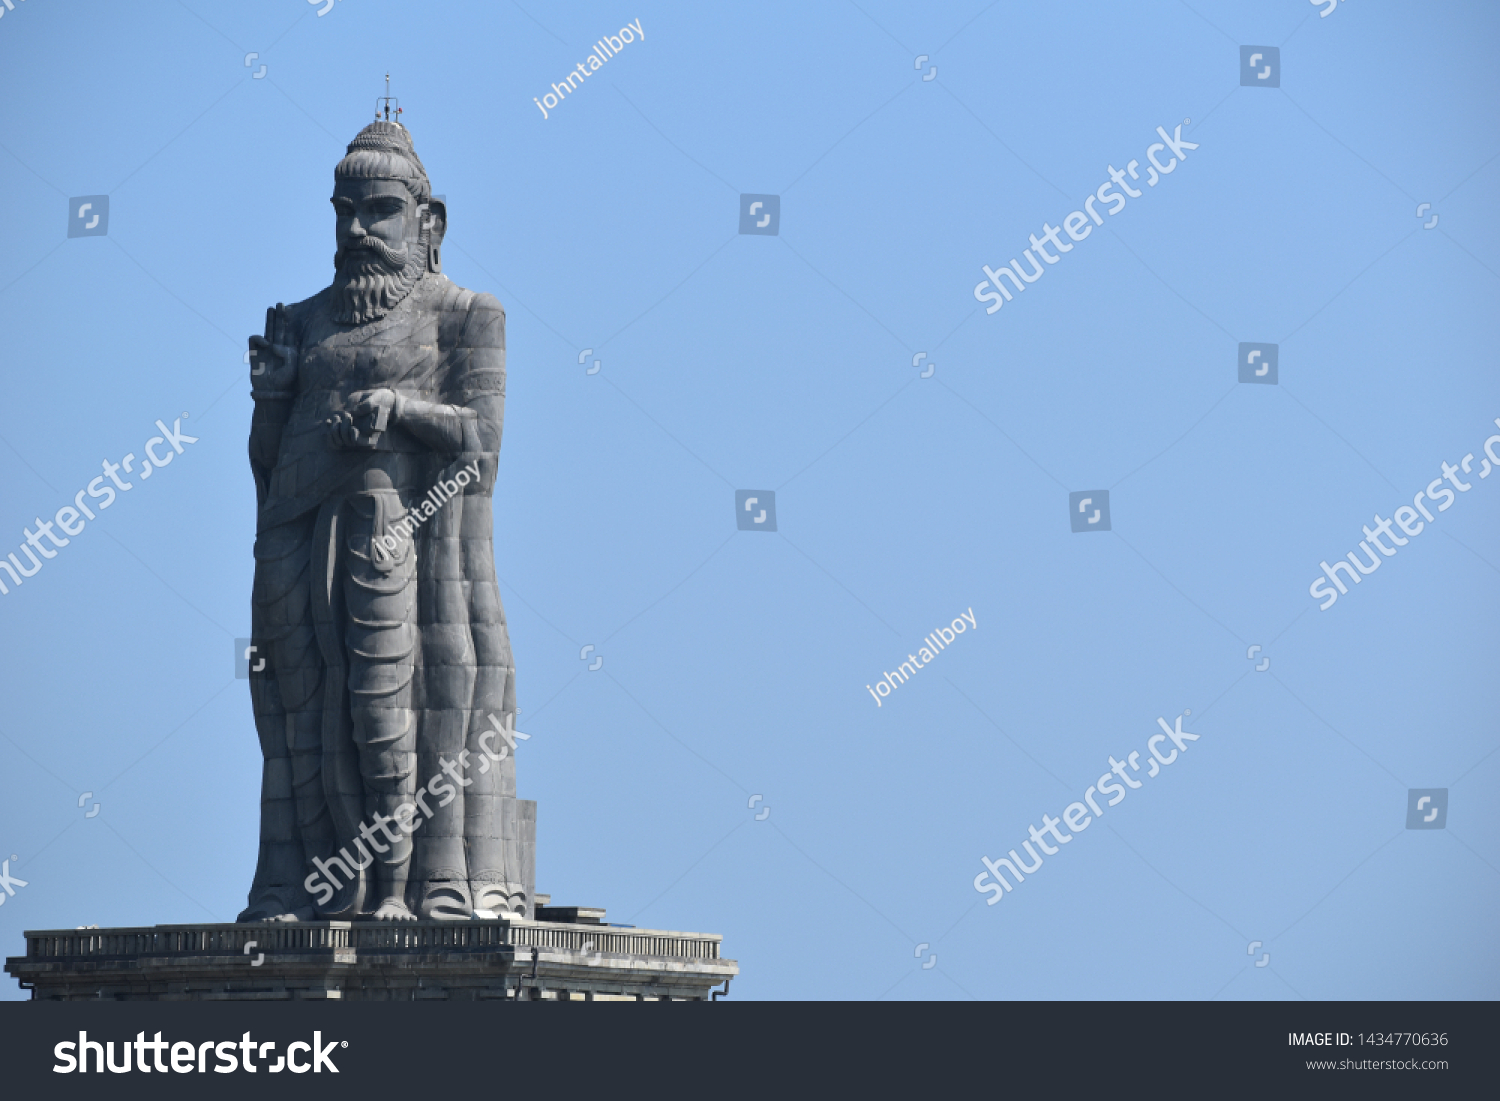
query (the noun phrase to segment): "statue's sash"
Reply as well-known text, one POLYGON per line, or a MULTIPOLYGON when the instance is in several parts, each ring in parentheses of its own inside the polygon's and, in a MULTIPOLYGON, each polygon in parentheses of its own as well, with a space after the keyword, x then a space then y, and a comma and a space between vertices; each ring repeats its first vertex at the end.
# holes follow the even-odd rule
MULTIPOLYGON (((311 559, 312 605, 315 632, 325 665, 322 734, 322 775, 325 795, 339 846, 352 848, 363 814, 362 781, 348 703, 347 667, 342 626, 344 611, 341 587, 338 581, 341 535, 345 520, 345 496, 340 494, 322 503, 315 526, 311 559)), ((346 908, 342 916, 358 914, 364 907, 369 884, 366 871, 358 871, 355 883, 337 896, 346 908)), ((327 920, 341 915, 320 909, 320 916, 327 920)))

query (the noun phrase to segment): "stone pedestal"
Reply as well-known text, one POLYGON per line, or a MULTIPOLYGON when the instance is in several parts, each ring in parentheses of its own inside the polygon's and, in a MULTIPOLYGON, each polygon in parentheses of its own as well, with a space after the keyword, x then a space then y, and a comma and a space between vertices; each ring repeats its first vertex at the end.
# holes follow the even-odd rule
POLYGON ((584 920, 564 921, 509 918, 468 922, 239 924, 162 925, 139 928, 27 931, 27 955, 8 958, 4 969, 38 1000, 204 1001, 293 1000, 703 1000, 738 973, 737 962, 720 957, 721 936, 603 925, 601 910, 578 908, 584 920))

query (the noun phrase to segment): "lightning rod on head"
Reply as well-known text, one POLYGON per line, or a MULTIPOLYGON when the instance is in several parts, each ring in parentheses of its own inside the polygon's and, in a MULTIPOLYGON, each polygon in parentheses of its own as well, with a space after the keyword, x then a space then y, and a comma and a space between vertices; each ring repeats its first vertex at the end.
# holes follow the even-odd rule
POLYGON ((375 114, 375 121, 382 121, 382 102, 383 106, 384 121, 391 121, 391 106, 394 101, 396 105, 397 124, 400 125, 399 117, 402 112, 398 97, 392 97, 389 92, 390 84, 390 75, 387 71, 385 75, 386 95, 377 98, 377 104, 375 114))

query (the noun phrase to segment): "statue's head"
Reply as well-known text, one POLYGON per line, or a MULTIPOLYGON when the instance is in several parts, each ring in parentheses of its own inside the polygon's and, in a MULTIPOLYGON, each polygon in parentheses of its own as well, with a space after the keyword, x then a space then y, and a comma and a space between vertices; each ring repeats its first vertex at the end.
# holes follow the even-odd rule
POLYGON ((336 274, 333 287, 337 320, 356 325, 384 315, 402 300, 425 271, 440 272, 440 246, 446 227, 446 209, 441 200, 433 200, 427 174, 415 151, 408 131, 398 123, 377 121, 360 130, 335 170, 333 202, 337 218, 336 274))

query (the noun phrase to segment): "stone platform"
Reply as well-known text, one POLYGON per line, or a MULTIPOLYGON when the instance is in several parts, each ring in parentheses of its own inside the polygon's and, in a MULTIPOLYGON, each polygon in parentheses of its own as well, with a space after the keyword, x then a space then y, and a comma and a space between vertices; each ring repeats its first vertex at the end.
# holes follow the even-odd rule
POLYGON ((158 925, 154 927, 26 931, 27 955, 7 958, 5 968, 35 1000, 207 1001, 343 1000, 348 1001, 433 1000, 702 1000, 738 974, 737 962, 720 957, 721 936, 603 925, 601 909, 559 908, 561 920, 493 919, 462 922, 239 924, 158 925))

